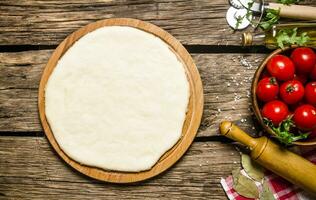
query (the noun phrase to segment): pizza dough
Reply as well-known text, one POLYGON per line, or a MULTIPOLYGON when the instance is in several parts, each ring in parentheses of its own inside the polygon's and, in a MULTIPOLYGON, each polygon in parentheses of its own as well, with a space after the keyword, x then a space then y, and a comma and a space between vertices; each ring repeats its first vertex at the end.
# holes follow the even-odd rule
POLYGON ((163 154, 175 145, 181 136, 190 94, 189 87, 184 67, 177 57, 161 39, 153 35, 135 28, 120 26, 111 26, 97 29, 78 40, 62 57, 57 64, 47 83, 45 91, 45 109, 47 119, 56 140, 61 149, 71 158, 82 164, 101 168, 107 170, 134 172, 150 169, 159 159, 163 154))

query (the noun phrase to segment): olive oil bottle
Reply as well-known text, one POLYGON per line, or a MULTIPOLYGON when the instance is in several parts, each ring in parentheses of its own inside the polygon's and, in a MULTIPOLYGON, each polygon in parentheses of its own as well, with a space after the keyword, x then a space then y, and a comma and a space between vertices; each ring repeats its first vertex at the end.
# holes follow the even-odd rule
POLYGON ((311 23, 305 22, 307 23, 303 23, 281 24, 275 25, 269 30, 264 32, 258 33, 252 34, 254 33, 247 32, 243 33, 242 38, 242 45, 244 46, 259 45, 264 45, 268 48, 271 49, 275 49, 279 47, 278 42, 278 34, 281 31, 293 30, 294 29, 296 30, 297 36, 299 36, 305 32, 307 37, 308 35, 308 38, 304 45, 314 47, 316 47, 316 22, 311 23))

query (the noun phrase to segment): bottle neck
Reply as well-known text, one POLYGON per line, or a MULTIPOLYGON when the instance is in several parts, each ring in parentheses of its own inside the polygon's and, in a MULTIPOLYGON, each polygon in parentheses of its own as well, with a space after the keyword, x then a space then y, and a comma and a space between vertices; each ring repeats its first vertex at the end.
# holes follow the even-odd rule
POLYGON ((245 46, 260 45, 264 45, 265 43, 265 39, 266 37, 264 33, 261 33, 253 34, 249 32, 245 32, 244 34, 243 32, 242 39, 242 45, 245 46))

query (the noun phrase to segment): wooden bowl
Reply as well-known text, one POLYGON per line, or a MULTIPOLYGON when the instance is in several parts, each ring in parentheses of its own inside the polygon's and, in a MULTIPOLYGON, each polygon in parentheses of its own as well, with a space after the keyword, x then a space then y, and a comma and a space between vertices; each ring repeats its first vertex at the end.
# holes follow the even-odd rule
MULTIPOLYGON (((266 132, 276 137, 276 133, 268 126, 264 123, 263 118, 260 111, 259 104, 257 98, 256 91, 257 85, 262 73, 264 70, 268 61, 275 55, 280 54, 284 54, 289 56, 291 51, 295 48, 297 47, 295 46, 291 47, 288 47, 284 49, 278 49, 274 51, 269 55, 265 58, 265 59, 257 69, 254 75, 254 77, 252 83, 251 91, 252 97, 252 104, 254 112, 254 113, 260 124, 264 129, 266 132)), ((293 142, 294 145, 308 146, 312 145, 316 145, 316 138, 309 140, 305 140, 293 142)), ((314 47, 309 47, 312 48, 314 47)))
POLYGON ((203 91, 201 79, 198 71, 191 56, 181 44, 180 42, 167 32, 160 28, 152 24, 135 19, 119 18, 98 21, 88 25, 76 31, 67 37, 55 50, 51 56, 44 70, 40 83, 39 89, 38 104, 41 122, 46 136, 49 142, 57 153, 65 162, 78 171, 90 177, 103 181, 118 183, 128 183, 140 181, 148 179, 161 173, 177 162, 190 146, 194 139, 200 124, 203 111, 203 91), (46 118, 45 111, 45 88, 48 80, 58 61, 69 48, 79 39, 86 34, 99 28, 106 26, 127 26, 136 28, 152 34, 162 39, 177 56, 179 60, 183 63, 190 87, 190 97, 187 109, 186 118, 182 129, 182 133, 181 137, 177 143, 159 159, 159 160, 150 170, 138 172, 125 172, 105 170, 99 168, 83 165, 70 158, 66 153, 62 151, 57 142, 46 118))

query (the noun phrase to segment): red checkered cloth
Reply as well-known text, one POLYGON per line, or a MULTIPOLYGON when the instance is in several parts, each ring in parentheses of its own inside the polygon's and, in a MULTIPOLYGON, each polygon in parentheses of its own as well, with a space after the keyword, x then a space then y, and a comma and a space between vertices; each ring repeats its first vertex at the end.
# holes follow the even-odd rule
MULTIPOLYGON (((314 197, 315 198, 310 197, 307 193, 280 177, 270 172, 266 172, 264 177, 267 181, 268 185, 276 200, 312 200, 316 198, 314 197)), ((233 180, 232 176, 230 176, 225 179, 223 177, 221 180, 221 184, 229 199, 232 200, 252 200, 252 198, 247 198, 239 195, 233 188, 233 180)), ((316 164, 316 149, 313 150, 308 152, 309 153, 304 153, 304 157, 316 164)), ((255 181, 256 184, 260 192, 262 189, 262 183, 255 181)), ((241 173, 246 176, 249 177, 244 170, 241 170, 241 173)))

